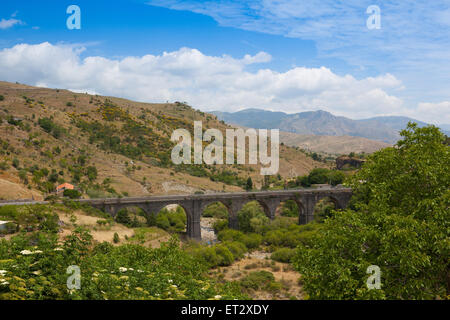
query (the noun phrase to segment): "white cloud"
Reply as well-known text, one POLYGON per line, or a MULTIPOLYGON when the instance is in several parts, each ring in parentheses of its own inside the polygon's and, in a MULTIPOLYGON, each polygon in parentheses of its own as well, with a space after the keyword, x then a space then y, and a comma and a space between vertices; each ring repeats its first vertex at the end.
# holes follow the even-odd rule
MULTIPOLYGON (((388 92, 403 88, 403 83, 390 74, 358 79, 350 75, 341 76, 326 67, 316 68, 297 67, 284 72, 261 68, 256 71, 250 72, 245 68, 250 64, 265 62, 270 60, 270 55, 262 51, 254 56, 246 55, 240 59, 227 56, 208 56, 195 49, 184 48, 159 55, 147 55, 140 57, 128 57, 117 60, 92 55, 81 60, 80 55, 85 49, 79 46, 55 45, 46 42, 37 45, 21 44, 0 51, 0 74, 3 80, 51 87, 68 88, 80 92, 95 92, 100 94, 123 97, 147 102, 188 101, 193 107, 209 110, 235 111, 244 108, 260 108, 292 112, 323 109, 335 114, 356 118, 368 117, 383 114, 406 114, 412 111, 405 107, 403 101, 388 92)), ((418 116, 420 112, 427 112, 427 104, 420 104, 417 115, 420 121, 425 115, 418 116)), ((436 112, 436 117, 430 120, 439 120, 443 117, 436 112)))
POLYGON ((371 70, 388 70, 399 78, 406 86, 404 97, 414 103, 426 99, 433 99, 438 96, 447 101, 450 97, 447 89, 450 71, 450 2, 446 0, 384 1, 362 0, 347 0, 343 1, 329 0, 251 0, 245 1, 235 0, 211 1, 189 0, 147 0, 148 5, 159 6, 175 10, 186 10, 212 17, 221 26, 234 28, 314 41, 317 47, 319 59, 331 57, 343 60, 355 68, 371 70), (381 29, 367 30, 366 21, 369 17, 365 10, 371 5, 378 5, 381 10, 381 29))
POLYGON ((411 116, 416 117, 420 116, 422 121, 428 122, 436 124, 440 123, 441 124, 450 124, 450 101, 444 101, 436 103, 423 102, 419 103, 417 108, 411 112, 411 116))
POLYGON ((6 19, 2 18, 0 21, 0 29, 7 29, 12 27, 15 25, 20 25, 24 23, 20 20, 12 18, 10 19, 6 19))

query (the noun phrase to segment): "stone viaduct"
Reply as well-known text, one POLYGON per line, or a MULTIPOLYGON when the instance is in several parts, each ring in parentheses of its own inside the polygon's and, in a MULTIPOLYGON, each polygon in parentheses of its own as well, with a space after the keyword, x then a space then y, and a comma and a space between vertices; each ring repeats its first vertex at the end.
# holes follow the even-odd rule
POLYGON ((112 215, 115 216, 119 210, 128 207, 139 207, 147 214, 156 214, 167 205, 176 204, 180 206, 185 210, 187 218, 187 236, 201 241, 201 232, 200 221, 202 213, 205 207, 212 203, 219 202, 223 203, 228 210, 229 216, 229 227, 237 229, 238 225, 237 212, 248 202, 257 200, 264 209, 265 213, 270 219, 274 219, 276 210, 280 203, 287 200, 295 200, 299 209, 299 224, 305 224, 313 220, 314 207, 319 200, 326 197, 330 198, 335 204, 336 208, 341 209, 346 208, 352 194, 352 190, 348 188, 324 188, 320 189, 303 189, 272 191, 227 193, 158 196, 103 199, 77 200, 81 202, 87 203, 112 215))

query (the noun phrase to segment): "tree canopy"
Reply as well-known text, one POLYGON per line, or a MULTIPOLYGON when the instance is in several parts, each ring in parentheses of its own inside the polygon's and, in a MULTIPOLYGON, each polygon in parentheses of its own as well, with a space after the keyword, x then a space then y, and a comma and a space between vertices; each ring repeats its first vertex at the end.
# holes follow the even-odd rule
POLYGON ((449 271, 450 227, 450 212, 449 207, 450 199, 449 146, 445 144, 445 138, 438 128, 431 126, 420 128, 415 124, 409 123, 406 129, 401 131, 402 139, 393 147, 381 150, 368 157, 367 161, 350 182, 354 192, 351 204, 347 210, 335 211, 332 217, 328 218, 310 245, 300 245, 294 260, 295 267, 302 275, 304 288, 311 298, 320 299, 448 299, 450 278, 449 271), (369 290, 366 283, 369 276, 366 269, 372 265, 378 266, 381 271, 381 288, 369 290))

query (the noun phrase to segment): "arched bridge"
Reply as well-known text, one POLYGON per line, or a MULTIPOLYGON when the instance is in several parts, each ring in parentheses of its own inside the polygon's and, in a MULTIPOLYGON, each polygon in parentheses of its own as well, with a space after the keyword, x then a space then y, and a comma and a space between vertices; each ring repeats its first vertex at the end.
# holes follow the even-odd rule
POLYGON ((112 215, 115 216, 120 209, 131 207, 139 207, 147 214, 156 214, 167 205, 177 204, 185 210, 187 218, 187 235, 192 238, 200 240, 201 236, 200 218, 205 207, 212 203, 219 202, 223 203, 228 210, 229 216, 229 227, 238 229, 238 222, 237 213, 248 201, 258 201, 264 209, 265 213, 270 219, 274 219, 276 210, 280 203, 287 200, 295 200, 299 209, 299 224, 305 224, 313 220, 314 207, 319 200, 326 197, 330 198, 335 203, 336 209, 345 209, 352 194, 351 188, 324 188, 322 189, 304 189, 254 192, 224 193, 184 195, 159 196, 103 199, 77 200, 81 202, 87 203, 112 215))

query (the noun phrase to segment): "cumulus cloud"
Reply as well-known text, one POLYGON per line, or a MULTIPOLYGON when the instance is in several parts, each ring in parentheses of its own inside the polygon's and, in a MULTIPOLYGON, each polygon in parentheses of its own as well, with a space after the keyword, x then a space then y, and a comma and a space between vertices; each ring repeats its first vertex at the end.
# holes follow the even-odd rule
POLYGON ((411 116, 416 117, 420 116, 423 121, 432 123, 437 124, 441 123, 442 124, 450 124, 450 101, 443 101, 437 103, 423 102, 419 103, 416 109, 411 112, 411 116))
MULTIPOLYGON (((314 68, 296 67, 284 72, 279 72, 266 68, 260 68, 255 71, 248 71, 246 67, 251 64, 267 62, 271 59, 269 54, 261 52, 253 56, 247 55, 239 59, 228 56, 208 56, 196 49, 184 48, 171 52, 165 52, 159 55, 148 55, 118 59, 112 59, 96 56, 79 57, 85 48, 78 46, 56 45, 45 42, 37 45, 21 44, 0 51, 0 73, 2 80, 15 81, 47 87, 61 87, 80 92, 94 92, 105 95, 118 96, 146 102, 186 101, 198 109, 210 110, 234 111, 245 108, 260 108, 290 112, 324 109, 338 115, 360 118, 383 114, 399 114, 407 111, 402 100, 388 92, 404 87, 394 75, 388 74, 358 79, 350 75, 339 76, 327 67, 314 68)), ((426 106, 421 104, 423 111, 426 106)))
POLYGON ((387 70, 396 75, 406 86, 404 94, 405 99, 412 99, 416 102, 425 99, 432 99, 438 96, 447 101, 450 97, 447 90, 450 71, 450 2, 446 0, 384 1, 362 0, 348 0, 344 1, 328 0, 250 0, 246 1, 234 0, 213 1, 193 0, 146 0, 149 5, 165 7, 174 10, 186 10, 212 17, 221 26, 272 34, 315 41, 319 58, 333 57, 346 61, 351 67, 364 69, 387 70), (370 5, 379 5, 381 12, 381 29, 369 30, 366 26, 366 21, 369 17, 366 11, 370 5))

